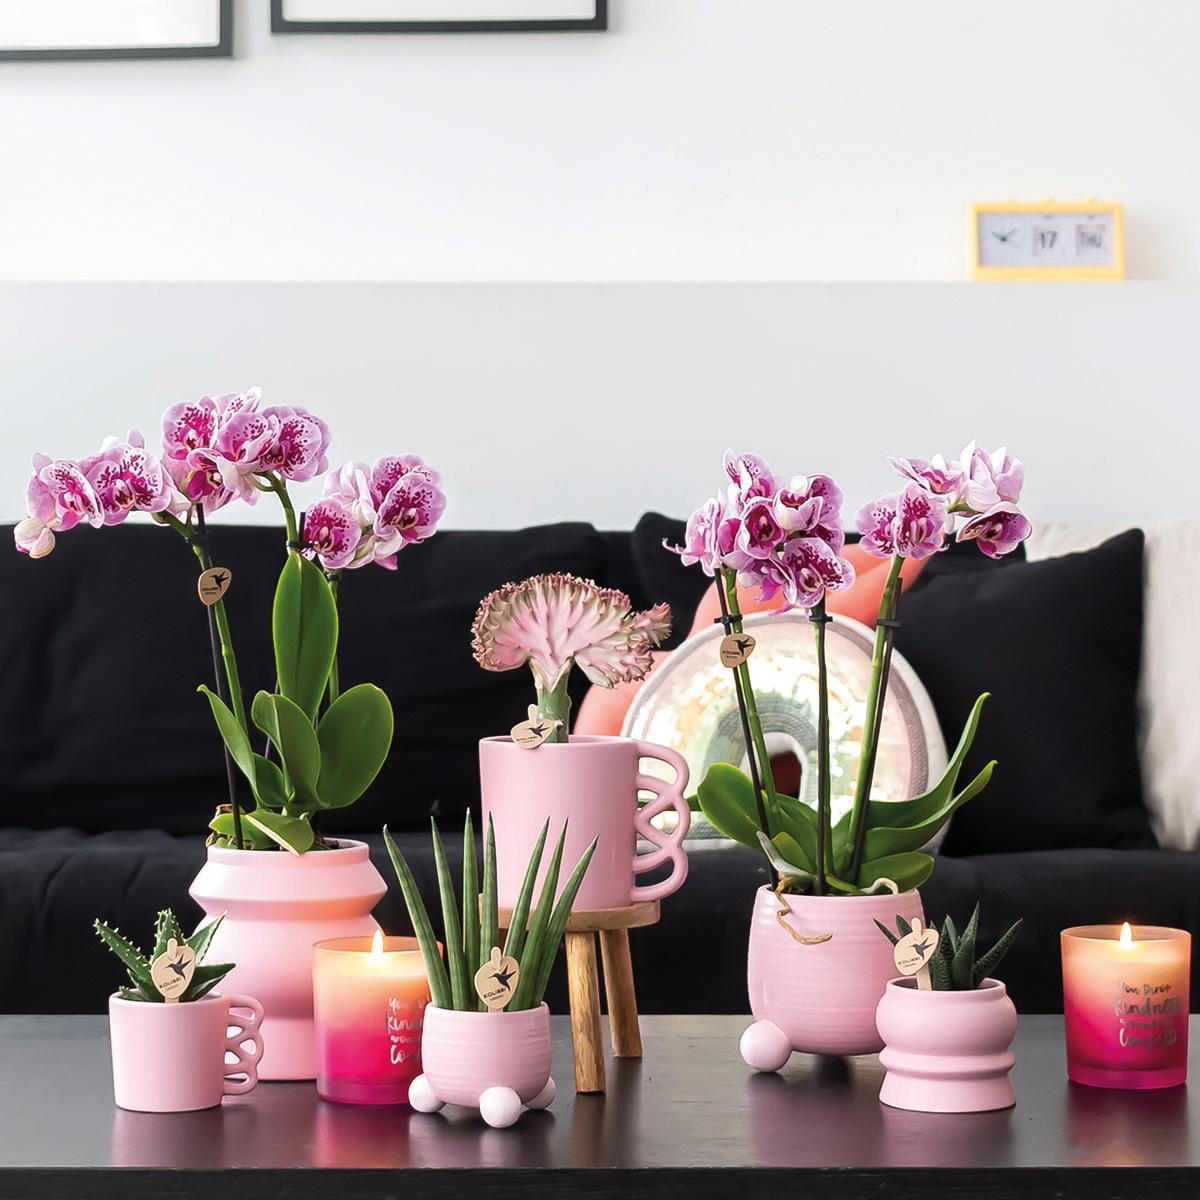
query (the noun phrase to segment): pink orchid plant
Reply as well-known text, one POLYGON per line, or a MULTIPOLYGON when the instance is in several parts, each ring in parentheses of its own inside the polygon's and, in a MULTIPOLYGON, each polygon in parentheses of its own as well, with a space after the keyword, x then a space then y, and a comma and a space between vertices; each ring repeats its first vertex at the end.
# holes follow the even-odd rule
POLYGON ((590 682, 606 688, 643 679, 653 666, 651 651, 668 636, 671 626, 670 608, 664 603, 638 613, 627 594, 566 573, 537 575, 519 583, 510 583, 483 598, 472 626, 474 658, 485 670, 504 671, 529 665, 534 678, 539 718, 558 723, 550 741, 567 742, 570 701, 567 688, 571 666, 578 665, 590 682))
POLYGON ((227 614, 221 598, 208 608, 218 691, 203 687, 225 745, 231 802, 209 824, 217 844, 262 849, 280 846, 298 854, 324 844, 311 825, 315 812, 352 803, 373 780, 390 750, 393 717, 386 695, 371 683, 340 691, 337 666, 337 585, 341 571, 374 562, 394 570, 398 551, 431 537, 445 508, 440 476, 414 455, 379 459, 373 467, 354 462, 326 475, 323 499, 299 519, 288 486, 313 480, 328 468, 329 428, 321 418, 301 407, 263 407, 259 388, 173 405, 163 414, 161 452, 150 452, 136 429, 123 441, 107 437, 97 453, 76 461, 34 455, 25 516, 13 529, 17 550, 39 559, 54 551, 56 536, 84 523, 97 527, 119 524, 133 512, 144 512, 184 537, 204 571, 212 568, 206 518, 235 500, 254 504, 264 492, 276 495, 283 509, 288 552, 275 597, 273 625, 278 681, 276 693, 257 692, 247 716, 227 614), (234 764, 248 780, 256 805, 243 815, 233 783, 234 764), (250 748, 251 722, 267 739, 262 755, 250 748))
POLYGON ((975 734, 986 694, 977 699, 944 776, 926 794, 884 809, 870 800, 890 664, 904 559, 924 559, 945 549, 948 538, 975 543, 984 554, 996 558, 1015 550, 1032 530, 1018 506, 1024 474, 1022 464, 1002 448, 989 454, 970 443, 955 463, 941 457, 888 459, 905 481, 903 488, 861 507, 854 518, 864 552, 891 561, 879 608, 861 752, 852 808, 836 825, 831 824, 827 671, 825 659, 825 597, 854 583, 854 570, 842 556, 841 492, 827 475, 780 477, 756 454, 725 454, 726 489, 697 508, 688 521, 683 544, 667 548, 715 579, 727 632, 743 633, 735 585, 757 586, 764 601, 781 597, 783 607, 808 610, 814 629, 818 669, 817 808, 776 792, 747 660, 735 668, 734 677, 750 769, 749 776, 727 764, 712 765, 697 791, 701 807, 713 824, 735 840, 765 851, 785 890, 849 896, 919 886, 932 871, 933 859, 919 850, 961 805, 984 788, 996 763, 989 763, 962 791, 956 791, 961 766, 975 734))

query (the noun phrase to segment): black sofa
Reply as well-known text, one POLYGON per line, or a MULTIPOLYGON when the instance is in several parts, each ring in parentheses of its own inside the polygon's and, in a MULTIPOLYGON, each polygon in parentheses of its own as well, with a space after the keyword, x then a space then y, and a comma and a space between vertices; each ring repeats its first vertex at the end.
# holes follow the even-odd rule
MULTIPOLYGON (((42 561, 0 553, 0 960, 0 1012, 100 1012, 117 981, 114 963, 89 928, 95 916, 144 936, 159 908, 170 905, 186 919, 199 915, 186 890, 204 858, 204 827, 225 786, 219 742, 196 684, 211 680, 212 665, 192 554, 169 530, 132 524, 113 529, 73 531, 42 561)), ((679 536, 679 523, 650 514, 630 533, 604 533, 580 523, 509 532, 446 532, 403 554, 395 574, 371 567, 348 576, 341 589, 343 682, 374 681, 387 690, 397 710, 397 735, 389 763, 367 798, 321 822, 325 832, 364 837, 391 890, 375 913, 388 932, 408 932, 408 922, 378 834, 385 820, 397 834, 428 898, 435 894, 427 830, 430 813, 451 830, 478 797, 476 742, 519 720, 530 695, 526 673, 486 674, 471 661, 468 626, 481 595, 506 581, 549 569, 570 571, 628 591, 640 607, 666 598, 676 612, 675 642, 688 627, 705 580, 661 550, 661 539, 679 536)), ((1006 820, 1003 789, 949 840, 923 896, 931 919, 983 902, 982 937, 995 937, 1019 915, 1026 927, 1003 972, 1022 1012, 1061 1011, 1058 932, 1067 925, 1123 919, 1200 929, 1200 855, 1157 849, 1139 803, 1133 727, 1118 736, 1084 726, 1077 735, 1108 744, 1127 736, 1120 770, 1102 760, 1085 770, 1078 750, 1062 766, 1060 811, 1083 788, 1107 789, 1078 846, 1051 826, 1043 845, 1021 843, 1006 820)), ((745 947, 753 889, 767 878, 761 857, 737 846, 704 845, 693 851, 689 882, 663 906, 663 921, 631 939, 642 1011, 745 1012, 745 947), (678 987, 682 966, 703 955, 705 980, 678 987)), ((280 533, 267 527, 214 527, 213 558, 234 573, 227 604, 247 692, 272 684, 268 613, 283 546, 280 533)), ((939 710, 972 656, 954 646, 945 613, 921 645, 919 588, 962 611, 955 584, 925 580, 1011 569, 956 549, 928 569, 912 595, 917 618, 900 646, 923 673, 950 738, 964 714, 939 710)), ((1120 675, 1118 700, 1098 698, 1130 726, 1135 705, 1127 660, 1105 664, 1105 653, 1127 654, 1126 641, 1088 649, 1101 663, 1101 684, 1120 675)), ((1020 784, 1023 756, 1036 766, 1045 728, 1016 735, 1000 721, 1011 778, 1020 784)), ((1047 649, 1016 638, 999 652, 1035 672, 1047 649)), ((551 986, 551 1005, 563 1005, 562 975, 551 986)), ((1063 669, 1047 665, 1048 692, 1063 669)), ((974 575, 966 590, 987 602, 974 575)))

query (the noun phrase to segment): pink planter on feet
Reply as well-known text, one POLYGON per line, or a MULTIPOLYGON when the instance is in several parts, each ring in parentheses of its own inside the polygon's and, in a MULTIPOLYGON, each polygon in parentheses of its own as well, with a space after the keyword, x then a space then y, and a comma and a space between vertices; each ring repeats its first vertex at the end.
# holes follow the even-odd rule
POLYGON ((237 963, 224 982, 232 989, 257 996, 264 1009, 264 1053, 258 1074, 265 1080, 313 1079, 316 1071, 313 1022, 312 947, 318 941, 339 937, 370 936, 379 927, 369 913, 386 892, 384 881, 370 861, 366 844, 342 839, 335 848, 296 855, 282 851, 254 851, 209 847, 207 861, 193 882, 190 893, 209 917, 227 914, 207 953, 207 961, 237 963))
POLYGON ((896 975, 891 945, 875 925, 876 918, 892 929, 896 916, 925 918, 917 891, 859 897, 786 895, 783 899, 792 912, 784 914, 782 901, 765 885, 757 893, 751 928, 748 957, 748 982, 751 1010, 757 1021, 742 1034, 741 1051, 746 1064, 760 1071, 780 1070, 794 1051, 825 1055, 854 1055, 878 1052, 883 1045, 875 1024, 876 1008, 889 980, 896 975), (787 929, 809 939, 831 934, 828 940, 809 945, 797 941, 787 929))

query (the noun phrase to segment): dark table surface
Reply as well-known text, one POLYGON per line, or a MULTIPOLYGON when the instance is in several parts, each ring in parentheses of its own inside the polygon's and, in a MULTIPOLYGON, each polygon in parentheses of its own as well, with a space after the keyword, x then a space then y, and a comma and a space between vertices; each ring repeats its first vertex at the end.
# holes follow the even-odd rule
MULTIPOLYGON (((888 1109, 876 1101, 882 1071, 875 1057, 825 1061, 797 1054, 780 1075, 755 1075, 741 1062, 737 1044, 745 1017, 643 1017, 644 1060, 610 1061, 607 1096, 574 1094, 567 1021, 554 1018, 557 1099, 546 1113, 525 1113, 514 1128, 492 1131, 469 1109, 419 1116, 402 1107, 366 1108, 321 1102, 310 1083, 269 1083, 216 1109, 192 1114, 156 1115, 125 1112, 113 1106, 105 1017, 0 1017, 0 1196, 124 1196, 337 1197, 647 1196, 804 1196, 1149 1197, 1200 1196, 1200 1106, 1191 1108, 1186 1088, 1136 1093, 1084 1088, 1066 1081, 1061 1016, 1022 1017, 1015 1049, 1016 1108, 990 1114, 934 1115, 888 1109)), ((1200 1049, 1193 1017, 1192 1078, 1200 1049)))

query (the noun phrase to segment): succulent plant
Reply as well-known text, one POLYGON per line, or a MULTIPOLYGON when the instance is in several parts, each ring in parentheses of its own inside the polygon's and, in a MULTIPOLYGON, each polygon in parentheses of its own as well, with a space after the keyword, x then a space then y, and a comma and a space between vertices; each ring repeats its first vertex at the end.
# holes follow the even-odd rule
MULTIPOLYGON (((431 822, 444 930, 445 960, 411 870, 385 825, 384 837, 424 959, 433 1004, 439 1008, 463 1011, 483 1011, 486 1007, 472 985, 477 971, 490 960, 492 948, 499 946, 496 853, 493 825, 489 817, 484 853, 482 892, 477 885, 478 869, 471 817, 468 810, 463 835, 464 857, 461 918, 444 848, 436 822, 431 822)), ((502 954, 516 960, 519 970, 515 992, 506 1007, 510 1011, 535 1008, 541 1003, 572 906, 597 844, 594 839, 579 859, 555 903, 567 823, 563 825, 549 862, 537 906, 530 919, 530 905, 549 827, 547 819, 533 847, 502 948, 502 954)))
MULTIPOLYGON (((928 962, 930 979, 933 990, 952 991, 974 990, 990 975, 1007 953, 1017 936, 1023 922, 1019 918, 985 954, 976 957, 979 907, 977 903, 965 928, 960 935, 952 918, 947 914, 942 925, 937 948, 928 962)), ((893 945, 914 931, 911 925, 902 915, 896 917, 897 935, 876 919, 876 925, 893 945)))
POLYGON ((222 920, 223 915, 199 926, 189 937, 185 937, 176 917, 169 908, 157 914, 152 954, 148 956, 117 931, 98 919, 93 926, 101 940, 121 961, 126 967, 132 986, 118 988, 119 995, 125 1000, 163 1004, 165 998, 153 981, 151 970, 152 963, 169 949, 170 942, 189 947, 195 954, 195 968, 187 987, 177 998, 181 1002, 196 1001, 208 994, 235 967, 232 963, 206 964, 202 961, 222 920))

